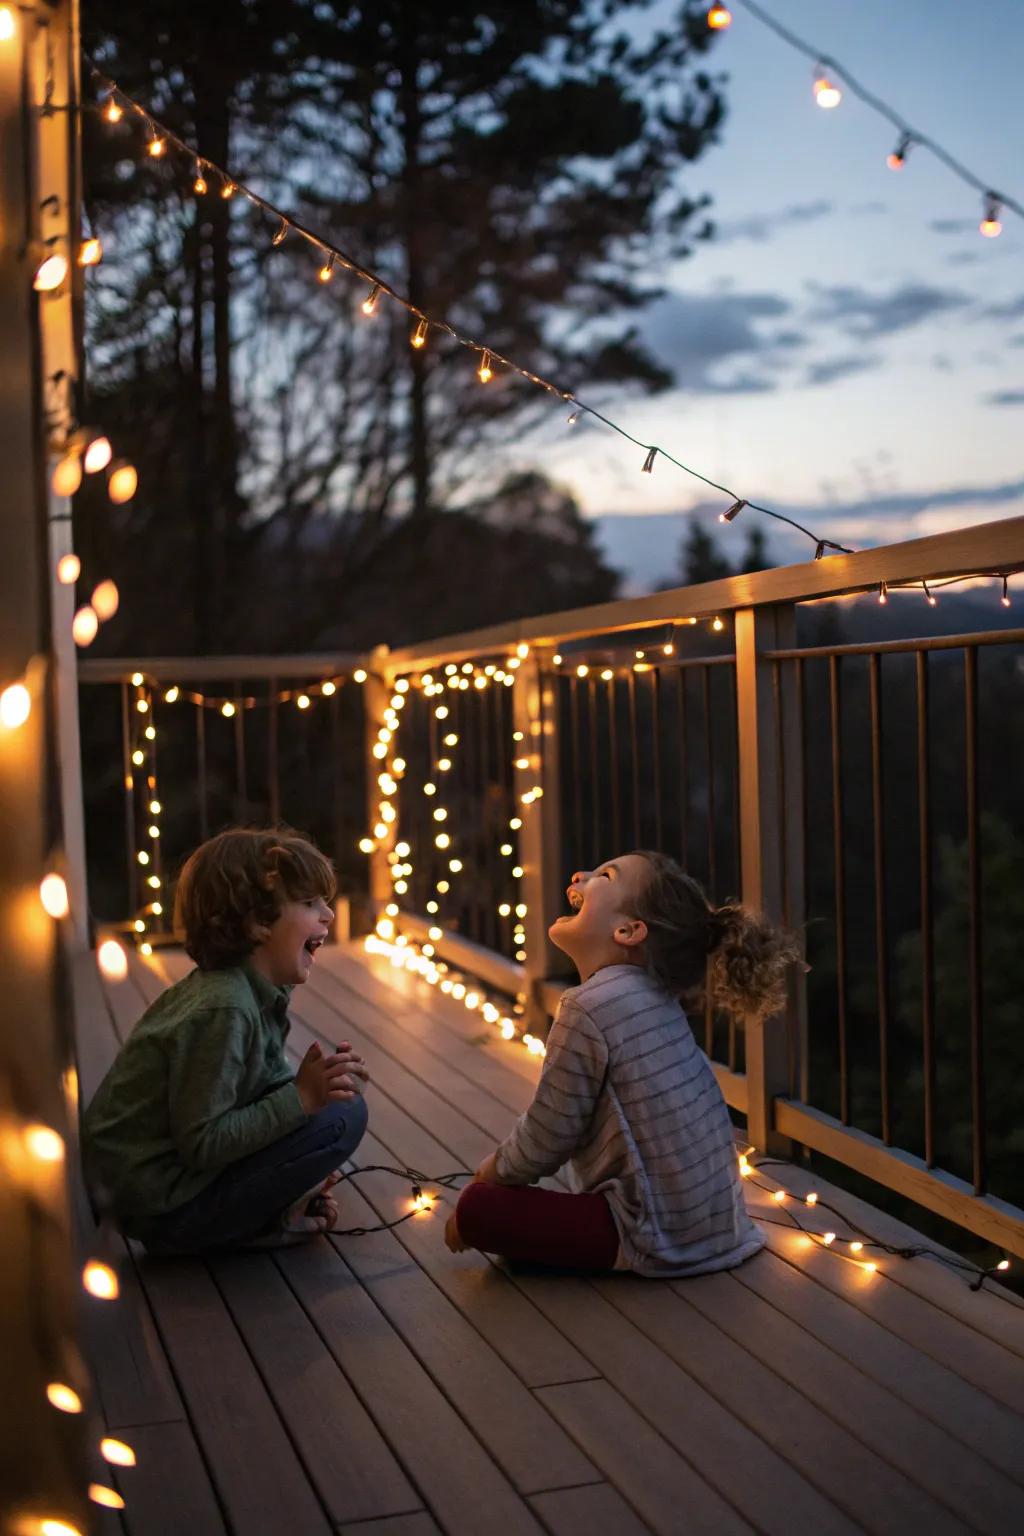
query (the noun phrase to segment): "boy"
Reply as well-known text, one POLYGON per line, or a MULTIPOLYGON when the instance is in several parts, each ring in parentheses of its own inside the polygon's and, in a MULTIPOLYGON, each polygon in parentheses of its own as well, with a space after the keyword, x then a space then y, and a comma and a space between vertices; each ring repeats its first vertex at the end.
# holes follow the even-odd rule
POLYGON ((101 1208, 111 1209, 124 1233, 163 1253, 293 1242, 333 1225, 338 1207, 327 1192, 362 1138, 368 1116, 360 1085, 369 1077, 362 1060, 345 1042, 330 1056, 312 1044, 294 1076, 284 1057, 291 987, 306 982, 333 917, 334 874, 331 864, 312 844, 291 831, 231 829, 203 843, 186 862, 178 887, 174 921, 197 968, 162 994, 143 1016, 104 1079, 83 1118, 83 1149, 87 1178, 101 1208))

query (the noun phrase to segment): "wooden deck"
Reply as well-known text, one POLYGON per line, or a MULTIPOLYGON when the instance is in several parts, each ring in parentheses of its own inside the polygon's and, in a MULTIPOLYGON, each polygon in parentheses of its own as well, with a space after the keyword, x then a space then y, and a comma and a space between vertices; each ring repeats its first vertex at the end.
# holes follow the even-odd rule
MULTIPOLYGON (((674 1283, 514 1273, 474 1252, 453 1257, 442 1244, 443 1205, 385 1234, 320 1239, 300 1249, 219 1259, 159 1261, 131 1252, 118 1305, 89 1302, 93 1362, 107 1430, 134 1445, 139 1463, 115 1478, 128 1507, 102 1527, 134 1536, 321 1536, 490 1536, 664 1533, 906 1533, 1003 1532, 1024 1527, 1024 1306, 1008 1292, 978 1293, 930 1259, 883 1258, 874 1277, 781 1225, 768 1225, 769 1248, 735 1272, 674 1283)), ((414 978, 348 947, 322 950, 311 981, 294 993, 292 1047, 351 1039, 371 1065, 370 1130, 356 1160, 411 1165, 437 1174, 477 1164, 529 1102, 539 1066, 523 1049, 479 1032, 479 1018, 414 978)), ((83 1103, 147 1003, 190 966, 181 952, 161 951, 118 986, 101 985, 89 956, 74 976, 83 1103)), ((371 1173, 341 1187, 342 1225, 373 1224, 408 1209, 409 1186, 371 1173)), ((901 1244, 919 1239, 906 1228, 816 1178, 814 1187, 876 1235, 901 1244)), ((767 1195, 747 1185, 750 1208, 777 1223, 785 1219, 767 1195)), ((812 1187, 801 1169, 771 1169, 794 1192, 812 1187)))

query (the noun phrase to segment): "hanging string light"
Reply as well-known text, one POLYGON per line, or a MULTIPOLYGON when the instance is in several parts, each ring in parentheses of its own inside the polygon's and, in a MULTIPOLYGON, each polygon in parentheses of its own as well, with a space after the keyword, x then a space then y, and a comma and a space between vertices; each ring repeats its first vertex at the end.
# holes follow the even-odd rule
POLYGON ((707 25, 712 30, 725 30, 731 26, 733 18, 731 13, 724 4, 713 4, 707 14, 707 25))
POLYGON ((1002 224, 1000 220, 1001 203, 999 197, 991 192, 986 192, 985 197, 984 213, 979 227, 981 234, 987 238, 996 238, 1002 233, 1002 224))
POLYGON ((840 89, 828 75, 823 64, 819 64, 816 69, 813 91, 817 105, 824 110, 831 110, 838 106, 842 99, 842 93, 840 89))
POLYGON ((903 169, 914 138, 910 132, 903 132, 895 148, 887 157, 887 166, 894 171, 899 171, 903 169))

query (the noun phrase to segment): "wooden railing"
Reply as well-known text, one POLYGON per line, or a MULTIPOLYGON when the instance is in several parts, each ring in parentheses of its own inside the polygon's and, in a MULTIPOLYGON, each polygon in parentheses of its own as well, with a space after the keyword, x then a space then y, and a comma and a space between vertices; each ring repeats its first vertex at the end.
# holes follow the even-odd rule
MULTIPOLYGON (((1024 1214, 1009 1155, 1012 1128, 1001 1078, 1010 1051, 999 968, 1005 921, 993 881, 1022 874, 997 867, 988 847, 1004 827, 1024 845, 1006 729, 990 742, 982 722, 1019 713, 1022 630, 846 645, 799 645, 798 605, 888 586, 1024 568, 1024 518, 500 627, 361 658, 215 659, 204 665, 218 675, 320 678, 344 667, 369 673, 363 685, 369 895, 377 912, 398 907, 396 927, 496 989, 518 997, 534 1032, 558 1001, 565 963, 546 937, 572 871, 631 846, 659 846, 683 860, 719 900, 733 894, 806 936, 811 972, 794 980, 784 1016, 733 1030, 707 1009, 699 1028, 729 1104, 746 1115, 750 1140, 764 1150, 814 1149, 1024 1257, 1024 1214), (965 1003, 961 1027, 946 998, 960 986, 965 1003)), ((194 662, 137 663, 154 682, 181 681, 194 662)), ((122 680, 134 663, 83 663, 83 681, 122 680)))

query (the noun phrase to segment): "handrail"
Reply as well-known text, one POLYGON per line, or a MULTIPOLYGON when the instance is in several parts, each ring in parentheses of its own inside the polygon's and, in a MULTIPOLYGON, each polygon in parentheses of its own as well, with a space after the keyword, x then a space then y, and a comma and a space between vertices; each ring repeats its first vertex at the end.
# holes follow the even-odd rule
POLYGON ((885 641, 851 643, 828 646, 772 650, 765 652, 765 659, 773 661, 790 660, 806 660, 839 656, 912 653, 1001 644, 1018 644, 1024 642, 1024 629, 1007 629, 939 636, 885 641))
POLYGON ((523 643, 542 648, 606 633, 681 622, 731 610, 833 597, 876 587, 883 581, 891 585, 999 570, 1008 573, 1024 569, 1024 516, 846 555, 832 555, 818 560, 672 589, 658 593, 534 617, 447 636, 392 651, 387 658, 388 672, 423 670, 441 663, 499 651, 523 643))
POLYGON ((378 664, 380 657, 367 653, 341 652, 337 653, 305 653, 290 655, 230 655, 197 657, 121 658, 81 658, 78 664, 79 680, 90 683, 122 682, 130 670, 141 670, 151 681, 168 682, 275 677, 325 678, 378 664))

